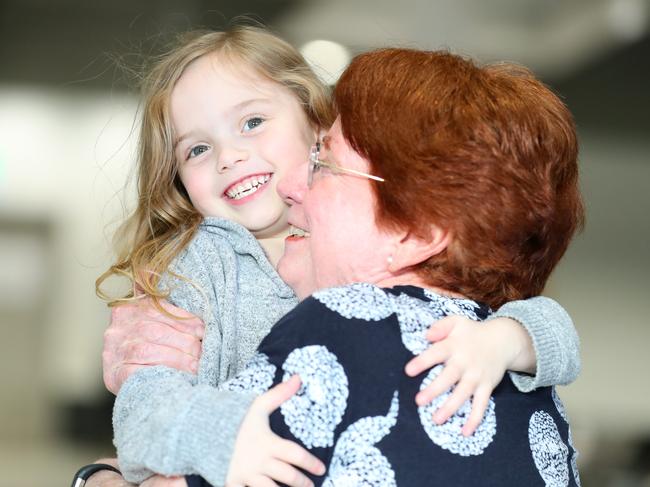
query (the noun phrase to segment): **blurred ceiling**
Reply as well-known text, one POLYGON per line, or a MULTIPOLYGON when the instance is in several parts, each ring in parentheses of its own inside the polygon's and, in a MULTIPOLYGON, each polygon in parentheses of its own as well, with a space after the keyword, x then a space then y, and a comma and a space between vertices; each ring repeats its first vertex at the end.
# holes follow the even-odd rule
POLYGON ((302 43, 316 37, 330 38, 353 48, 365 49, 370 46, 382 46, 388 43, 434 49, 449 46, 455 51, 467 53, 484 60, 513 60, 529 66, 545 76, 560 77, 592 62, 601 55, 643 37, 648 30, 650 2, 645 0, 410 0, 399 2, 392 0, 330 0, 326 2, 301 2, 280 19, 282 29, 294 42, 302 43))
POLYGON ((272 26, 277 18, 293 6, 297 0, 247 0, 225 1, 193 0, 112 0, 108 1, 88 0, 0 0, 0 82, 23 82, 64 86, 75 84, 88 88, 124 88, 124 82, 115 60, 120 59, 130 66, 137 63, 140 56, 158 52, 176 33, 195 28, 220 28, 226 26, 230 19, 245 12, 256 12, 253 18, 272 26))
MULTIPOLYGON (((341 43, 354 52, 388 44, 425 48, 447 48, 485 60, 507 60, 520 62, 530 67, 565 96, 574 111, 582 112, 594 122, 631 122, 617 104, 650 109, 646 86, 650 86, 650 44, 648 40, 650 0, 404 0, 400 2, 393 0, 219 0, 111 0, 0 0, 0 83, 31 83, 59 87, 125 89, 129 84, 127 71, 117 68, 116 58, 129 67, 137 64, 141 56, 157 52, 175 33, 198 27, 223 28, 236 16, 247 14, 252 19, 262 22, 298 46, 314 39, 327 39, 341 43), (613 111, 603 113, 603 105, 614 105, 613 111)), ((632 117, 632 123, 644 122, 648 128, 647 116, 632 117)))

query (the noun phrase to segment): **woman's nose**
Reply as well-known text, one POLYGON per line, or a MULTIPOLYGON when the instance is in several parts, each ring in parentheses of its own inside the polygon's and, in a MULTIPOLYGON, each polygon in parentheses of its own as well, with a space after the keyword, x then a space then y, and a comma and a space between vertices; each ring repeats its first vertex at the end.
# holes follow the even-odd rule
POLYGON ((244 161, 248 159, 248 152, 240 148, 230 147, 228 148, 222 148, 219 154, 217 165, 217 169, 220 174, 230 169, 238 163, 244 161))
POLYGON ((308 162, 307 161, 292 168, 282 177, 278 183, 277 188, 278 193, 283 200, 289 204, 296 203, 301 203, 305 193, 308 189, 307 184, 308 166, 308 162))

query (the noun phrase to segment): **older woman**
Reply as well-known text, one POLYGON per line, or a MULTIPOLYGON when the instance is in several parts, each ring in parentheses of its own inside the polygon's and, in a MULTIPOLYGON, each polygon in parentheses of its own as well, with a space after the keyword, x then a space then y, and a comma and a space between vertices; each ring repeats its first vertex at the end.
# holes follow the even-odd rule
MULTIPOLYGON (((225 389, 262 391, 296 374, 303 380, 299 392, 270 417, 273 432, 304 444, 328 466, 326 477, 312 477, 316 485, 578 485, 579 479, 566 414, 553 388, 541 388, 527 395, 517 391, 507 376, 493 392, 481 425, 471 437, 461 435, 462 418, 470 410, 469 402, 445 424, 434 424, 430 413, 451 391, 428 406, 418 406, 411 397, 442 372, 443 365, 410 378, 402 374, 403 367, 427 346, 425 334, 431 320, 458 313, 481 321, 505 301, 539 294, 584 216, 578 185, 577 144, 573 121, 564 104, 525 69, 503 64, 480 68, 469 61, 448 53, 390 49, 357 56, 334 90, 339 117, 314 153, 309 168, 296 169, 279 187, 291 206, 290 222, 301 230, 288 240, 278 271, 297 290, 302 283, 291 281, 308 267, 314 288, 321 289, 283 318, 263 341, 249 369, 225 384, 225 389)), ((263 441, 264 413, 274 406, 257 399, 242 425, 231 464, 230 483, 238 485, 238 462, 251 462, 263 441)))
MULTIPOLYGON (((573 485, 577 481, 567 423, 557 396, 548 387, 522 395, 507 377, 489 398, 482 423, 472 436, 461 435, 461 426, 472 405, 468 402, 445 424, 434 423, 431 413, 452 394, 449 390, 431 404, 418 406, 412 398, 449 369, 439 366, 427 372, 412 358, 427 348, 426 331, 432 320, 457 313, 480 321, 504 301, 538 295, 583 216, 577 185, 577 145, 570 115, 560 101, 525 70, 504 65, 482 68, 451 54, 388 49, 357 57, 334 92, 340 117, 314 153, 309 166, 298 169, 280 185, 290 208, 290 221, 298 230, 288 240, 278 271, 301 297, 323 288, 283 318, 262 343, 249 368, 222 386, 223 390, 260 392, 297 373, 303 382, 300 391, 271 416, 271 430, 266 416, 279 405, 284 394, 260 396, 253 404, 239 431, 227 484, 245 484, 269 438, 276 434, 300 442, 328 466, 326 478, 311 477, 328 485, 428 485, 438 482, 457 485, 573 485)), ((292 392, 298 385, 294 378, 284 389, 292 392)))

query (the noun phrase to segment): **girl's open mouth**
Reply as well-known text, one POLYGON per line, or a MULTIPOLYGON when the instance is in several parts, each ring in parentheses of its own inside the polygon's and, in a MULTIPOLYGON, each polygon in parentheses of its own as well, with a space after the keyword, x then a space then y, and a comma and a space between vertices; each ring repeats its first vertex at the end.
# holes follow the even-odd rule
POLYGON ((260 174, 249 176, 236 182, 231 185, 224 191, 223 196, 232 202, 239 201, 254 194, 270 181, 273 173, 268 173, 264 174, 260 174))

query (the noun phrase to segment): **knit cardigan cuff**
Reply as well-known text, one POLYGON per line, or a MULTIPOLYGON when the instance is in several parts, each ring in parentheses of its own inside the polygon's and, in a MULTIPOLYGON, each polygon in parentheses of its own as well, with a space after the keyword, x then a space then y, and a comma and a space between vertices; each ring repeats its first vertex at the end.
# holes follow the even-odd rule
POLYGON ((187 418, 187 431, 193 431, 193 440, 186 445, 192 449, 186 453, 195 459, 197 472, 215 487, 224 487, 239 428, 255 396, 238 393, 228 398, 222 398, 219 409, 227 412, 227 417, 216 421, 215 414, 220 414, 210 405, 200 401, 187 418))
POLYGON ((513 301, 502 306, 490 319, 501 317, 511 318, 519 322, 526 330, 531 338, 535 352, 537 365, 535 375, 513 372, 509 372, 510 377, 517 388, 522 392, 530 392, 539 387, 570 383, 576 378, 580 370, 580 361, 578 337, 570 317, 558 303, 551 299, 543 297, 537 297, 522 301, 513 301))
POLYGON ((199 474, 216 487, 224 486, 239 427, 256 395, 250 393, 225 391, 206 385, 195 385, 195 380, 189 380, 187 374, 164 367, 158 366, 136 372, 124 383, 116 400, 113 417, 115 439, 120 467, 126 479, 132 482, 140 483, 154 473, 170 476, 175 475, 199 474))

